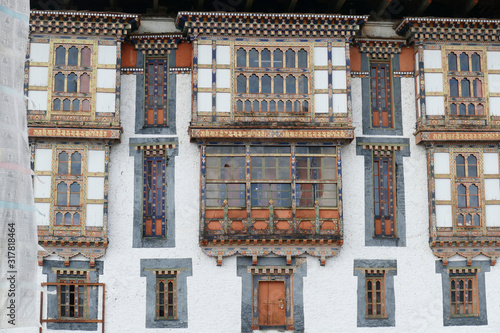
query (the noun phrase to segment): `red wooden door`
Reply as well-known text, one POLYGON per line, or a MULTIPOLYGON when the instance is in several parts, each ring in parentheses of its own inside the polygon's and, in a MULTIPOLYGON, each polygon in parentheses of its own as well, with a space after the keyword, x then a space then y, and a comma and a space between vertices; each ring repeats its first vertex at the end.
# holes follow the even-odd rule
POLYGON ((285 297, 285 286, 284 281, 259 281, 259 325, 268 326, 285 326, 286 322, 285 297))

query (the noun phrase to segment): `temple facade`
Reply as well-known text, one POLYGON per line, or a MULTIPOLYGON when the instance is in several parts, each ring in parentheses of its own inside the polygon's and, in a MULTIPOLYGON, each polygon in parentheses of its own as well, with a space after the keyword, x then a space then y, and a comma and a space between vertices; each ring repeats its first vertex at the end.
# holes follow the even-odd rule
POLYGON ((495 290, 500 273, 495 265, 500 252, 500 20, 411 17, 395 22, 373 21, 363 15, 230 13, 218 12, 181 12, 173 19, 110 12, 32 11, 29 47, 26 60, 25 92, 28 97, 28 120, 38 232, 39 281, 42 289, 40 321, 44 331, 75 332, 248 332, 266 330, 298 332, 356 332, 372 327, 382 331, 434 332, 475 330, 489 332, 500 326, 500 294, 495 290))

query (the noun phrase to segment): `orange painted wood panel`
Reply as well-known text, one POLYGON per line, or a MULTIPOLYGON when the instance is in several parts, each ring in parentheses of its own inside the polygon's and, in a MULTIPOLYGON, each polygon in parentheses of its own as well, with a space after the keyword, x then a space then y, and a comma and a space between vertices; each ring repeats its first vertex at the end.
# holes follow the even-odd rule
POLYGON ((193 51, 191 43, 181 42, 178 46, 176 52, 176 67, 191 67, 192 65, 192 55, 193 51))
POLYGON ((299 218, 314 218, 315 216, 315 210, 313 209, 304 210, 298 209, 296 211, 296 217, 299 218))
POLYGON ((286 323, 285 288, 284 281, 259 281, 259 308, 258 306, 259 314, 259 325, 266 326, 284 326, 286 323))
POLYGON ((361 55, 360 51, 358 47, 352 47, 351 45, 350 50, 350 59, 351 71, 361 71, 361 55))
POLYGON ((246 218, 247 216, 247 214, 246 209, 241 209, 235 210, 232 209, 228 210, 228 217, 231 218, 246 218))
POLYGON ((407 72, 413 72, 415 69, 415 59, 414 54, 413 47, 403 47, 400 56, 400 71, 407 72))
POLYGON ((251 218, 269 218, 269 210, 267 209, 252 209, 251 212, 251 218))
POLYGON ((207 210, 209 209, 205 210, 205 217, 206 219, 219 218, 224 218, 224 212, 222 209, 214 210, 207 210))
POLYGON ((121 54, 121 67, 136 67, 137 59, 137 52, 135 49, 133 44, 122 43, 121 54))
POLYGON ((290 209, 283 210, 283 209, 276 209, 274 210, 275 218, 281 218, 285 219, 290 218, 290 220, 293 216, 292 210, 290 209))
POLYGON ((319 217, 322 218, 330 218, 335 219, 339 217, 339 213, 338 210, 334 210, 320 209, 319 213, 319 217))

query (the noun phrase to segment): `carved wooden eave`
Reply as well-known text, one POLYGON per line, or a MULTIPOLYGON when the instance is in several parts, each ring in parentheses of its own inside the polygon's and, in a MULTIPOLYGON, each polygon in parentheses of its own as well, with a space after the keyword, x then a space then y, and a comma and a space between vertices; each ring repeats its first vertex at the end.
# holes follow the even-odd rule
POLYGON ((427 143, 463 142, 486 142, 493 143, 500 142, 500 132, 496 131, 429 131, 420 131, 415 133, 416 139, 416 144, 427 143))
POLYGON ((182 41, 186 41, 182 34, 143 34, 139 35, 130 35, 130 39, 134 46, 136 50, 141 51, 148 55, 163 55, 167 54, 169 50, 173 50, 177 49, 177 45, 182 41))
POLYGON ((55 34, 73 34, 86 35, 109 36, 120 37, 138 28, 140 24, 140 15, 133 14, 94 12, 68 11, 41 11, 35 10, 30 12, 30 29, 31 33, 55 34))
POLYGON ((44 258, 54 254, 65 260, 65 266, 69 266, 70 259, 80 254, 81 255, 90 260, 90 266, 95 267, 95 260, 105 255, 108 244, 107 238, 94 239, 86 238, 83 240, 65 240, 66 237, 62 237, 59 240, 39 239, 39 245, 44 249, 39 251, 38 252, 38 264, 42 267, 44 258))
POLYGON ((354 44, 360 47, 360 52, 367 53, 370 58, 377 59, 388 59, 392 57, 396 54, 401 53, 402 47, 406 44, 406 40, 402 39, 388 39, 366 38, 354 38, 354 44))
POLYGON ((450 258, 456 255, 463 257, 467 260, 467 265, 470 266, 474 257, 481 255, 483 255, 489 258, 491 265, 495 265, 498 257, 500 256, 500 242, 497 237, 487 237, 477 240, 462 239, 458 237, 448 237, 447 239, 441 238, 431 238, 430 245, 434 255, 442 260, 445 267, 449 259, 450 258))
POLYGON ((122 128, 74 128, 52 127, 30 127, 28 129, 28 134, 29 138, 52 139, 67 139, 71 138, 76 139, 90 139, 94 140, 98 139, 107 140, 120 140, 121 136, 122 128))
POLYGON ((487 43, 500 41, 500 20, 488 19, 468 19, 446 18, 428 18, 430 17, 420 18, 410 17, 405 19, 396 27, 396 33, 410 41, 421 41, 425 40, 439 42, 483 42, 487 43))
POLYGON ((259 37, 333 37, 350 38, 356 34, 367 20, 369 16, 336 15, 268 13, 235 13, 213 12, 179 12, 176 21, 176 26, 184 32, 190 35, 244 36, 259 37))

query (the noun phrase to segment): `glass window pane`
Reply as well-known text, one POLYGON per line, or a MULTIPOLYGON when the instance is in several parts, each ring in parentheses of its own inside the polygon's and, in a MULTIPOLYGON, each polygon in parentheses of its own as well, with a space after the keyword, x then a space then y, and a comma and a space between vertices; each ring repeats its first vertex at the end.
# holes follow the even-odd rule
POLYGON ((278 75, 274 77, 274 93, 277 94, 282 94, 283 92, 283 77, 280 75, 278 75))
POLYGON ((61 152, 58 157, 58 174, 68 174, 68 167, 69 155, 65 152, 61 152))
POLYGON ((290 75, 286 77, 286 93, 291 94, 295 94, 296 92, 296 87, 295 85, 296 81, 294 76, 290 75))
POLYGON ((67 204, 67 184, 63 182, 62 182, 58 184, 57 189, 57 205, 60 206, 66 206, 67 204))
MULTIPOLYGON (((64 225, 69 226, 67 225, 71 225, 71 214, 69 213, 65 213, 64 216, 64 225)), ((70 304, 74 304, 74 293, 70 293, 70 304)), ((73 307, 70 307, 70 309, 73 309, 73 307)), ((72 315, 70 314, 70 316, 74 316, 72 315)))
POLYGON ((282 68, 283 66, 283 52, 280 50, 275 50, 273 53, 273 67, 278 68, 282 68))
POLYGON ((465 53, 461 53, 460 58, 460 71, 469 71, 469 58, 467 54, 465 53))
POLYGON ((89 48, 88 47, 84 47, 81 51, 81 66, 84 67, 88 67, 90 66, 91 52, 89 48))
POLYGON ((289 68, 295 68, 295 53, 292 49, 288 49, 286 52, 286 67, 289 68))
POLYGON ((61 103, 60 99, 55 99, 53 102, 53 109, 54 111, 58 111, 61 110, 61 103))
POLYGON ((469 80, 465 79, 464 78, 461 82, 462 97, 470 97, 470 84, 469 80))
POLYGON ((449 80, 450 86, 450 96, 453 97, 457 97, 459 96, 458 89, 458 80, 457 80, 453 78, 449 80))
POLYGON ((261 86, 262 84, 261 91, 263 93, 271 93, 271 77, 268 75, 264 75, 261 80, 261 86))
POLYGON ((240 67, 246 67, 246 51, 242 48, 241 48, 237 50, 237 66, 240 67))
POLYGON ((254 74, 249 77, 249 93, 254 94, 258 94, 259 92, 259 81, 258 77, 254 74))
POLYGON ((89 100, 83 100, 82 107, 82 111, 90 111, 90 107, 89 100))
POLYGON ((62 46, 60 46, 56 48, 56 57, 55 64, 64 66, 65 64, 66 53, 66 49, 62 46))
POLYGON ((73 100, 71 110, 74 111, 79 111, 80 109, 80 101, 78 99, 74 99, 76 100, 73 100))
POLYGON ((78 66, 78 53, 79 53, 77 48, 73 46, 74 47, 69 48, 68 53, 68 66, 78 66))
POLYGON ((65 88, 65 75, 61 73, 57 73, 55 76, 54 89, 54 91, 59 92, 63 92, 65 88))
POLYGON ((87 74, 82 74, 80 77, 80 92, 84 93, 88 93, 90 90, 90 76, 87 74))
POLYGON ((259 67, 259 54, 257 50, 255 49, 251 49, 249 52, 249 67, 259 67))
POLYGON ((78 78, 76 74, 74 73, 72 73, 68 75, 67 86, 67 92, 77 92, 78 78))
POLYGON ((261 67, 266 68, 272 67, 271 66, 271 52, 267 49, 265 49, 261 51, 261 67))
POLYGON ((68 99, 64 99, 63 102, 63 111, 70 111, 71 109, 71 101, 68 99))
POLYGON ((450 53, 449 55, 448 53, 448 70, 451 71, 456 71, 457 69, 457 57, 454 53, 450 53))
POLYGON ((307 68, 307 52, 303 49, 302 49, 298 51, 298 67, 301 68, 307 68))
POLYGON ((472 71, 478 72, 481 71, 480 57, 478 53, 474 53, 471 57, 472 65, 472 71))
POLYGON ((299 89, 298 93, 303 94, 307 94, 308 92, 308 80, 306 76, 305 75, 301 75, 298 80, 299 89))
POLYGON ((71 174, 74 175, 81 175, 81 154, 78 152, 74 152, 71 157, 71 174))

